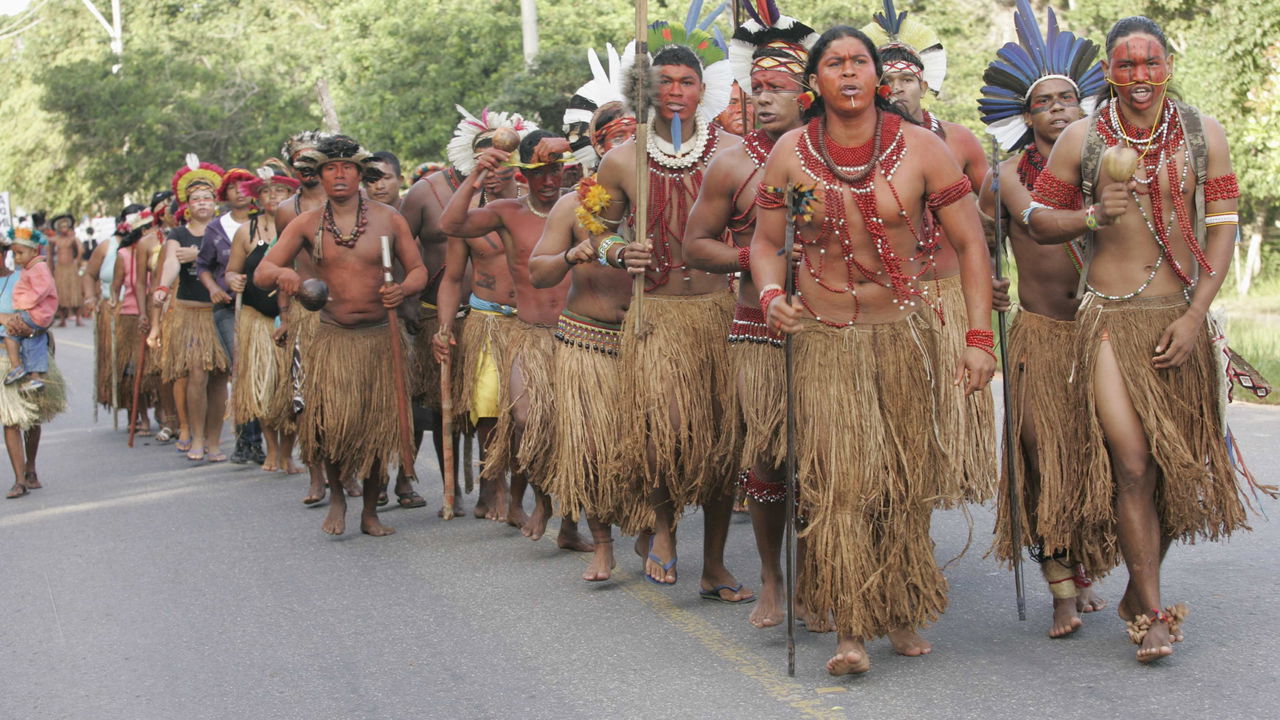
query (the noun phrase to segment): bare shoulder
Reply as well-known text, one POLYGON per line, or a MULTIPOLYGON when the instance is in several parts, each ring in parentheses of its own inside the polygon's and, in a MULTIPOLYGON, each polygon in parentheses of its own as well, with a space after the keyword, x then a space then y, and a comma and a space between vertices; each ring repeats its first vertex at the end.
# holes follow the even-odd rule
POLYGON ((634 166, 636 151, 635 139, 633 138, 611 149, 604 155, 599 166, 598 175, 602 177, 610 177, 618 173, 623 172, 634 166))
POLYGON ((901 124, 901 132, 908 146, 920 148, 922 152, 929 153, 926 157, 933 157, 932 153, 947 152, 947 145, 939 136, 929 129, 904 120, 901 124))
POLYGON ((717 127, 716 132, 717 146, 722 151, 726 149, 742 143, 742 137, 729 133, 722 128, 717 127))
POLYGON ((754 169, 754 164, 747 154, 744 143, 737 143, 716 153, 708 165, 707 170, 707 181, 732 178, 754 169))

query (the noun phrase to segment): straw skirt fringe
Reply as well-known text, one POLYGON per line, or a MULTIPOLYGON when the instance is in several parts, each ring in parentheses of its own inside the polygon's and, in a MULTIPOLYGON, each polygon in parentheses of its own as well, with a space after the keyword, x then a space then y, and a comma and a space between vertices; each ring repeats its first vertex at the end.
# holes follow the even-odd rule
POLYGON ((796 386, 797 450, 800 512, 809 522, 801 534, 808 546, 799 574, 801 593, 818 614, 832 613, 839 633, 874 638, 896 628, 918 628, 935 621, 947 606, 947 584, 935 561, 929 526, 933 507, 954 464, 940 443, 935 411, 935 359, 937 335, 919 314, 897 322, 836 329, 811 321, 794 337, 796 375, 804 380, 796 386))
POLYGON ((556 341, 554 336, 555 328, 517 321, 510 326, 510 345, 503 356, 498 421, 489 443, 482 478, 488 480, 504 478, 508 472, 524 474, 532 484, 540 488, 545 486, 555 440, 555 418, 556 390, 553 384, 553 369, 556 341), (512 395, 511 378, 518 369, 522 386, 520 397, 512 395))
MULTIPOLYGON (((26 430, 36 423, 37 408, 30 395, 25 395, 19 391, 19 384, 12 384, 8 385, 0 384, 0 426, 7 427, 16 427, 22 430, 26 430)), ((0 353, 0 374, 7 373, 12 367, 6 353, 0 353)), ((51 372, 53 368, 52 362, 50 368, 51 372)))
POLYGON ((734 302, 732 294, 727 291, 693 296, 646 295, 642 309, 644 333, 637 332, 636 313, 629 312, 623 324, 621 397, 630 401, 624 410, 628 431, 622 460, 623 468, 643 468, 645 487, 652 489, 664 484, 677 508, 715 499, 732 489, 740 454, 734 450, 736 434, 733 401, 735 380, 730 366, 726 330, 731 324, 734 302))
POLYGON ((302 458, 307 464, 330 463, 337 465, 341 478, 367 478, 376 463, 385 469, 397 449, 398 435, 395 379, 392 367, 390 339, 386 324, 350 329, 319 323, 311 339, 303 347, 303 393, 305 408, 298 420, 302 458))
POLYGON ((170 382, 187 376, 192 368, 199 368, 207 372, 227 372, 230 364, 227 355, 218 338, 213 316, 212 306, 190 305, 175 303, 171 311, 166 314, 162 328, 162 375, 165 382, 170 382))
POLYGON ((94 336, 95 348, 95 368, 96 402, 105 407, 110 407, 112 400, 111 386, 113 374, 111 359, 112 345, 113 341, 111 320, 113 312, 105 302, 99 302, 95 314, 94 336))
POLYGON ((237 359, 235 363, 232 391, 232 399, 235 424, 242 424, 257 419, 266 419, 271 414, 276 394, 287 391, 288 383, 282 381, 282 376, 278 375, 280 364, 280 349, 273 340, 275 321, 246 305, 241 310, 241 315, 236 330, 236 347, 237 359))
MULTIPOLYGON (((965 335, 969 327, 959 275, 937 281, 943 315, 941 324, 934 312, 928 312, 924 315, 941 333, 936 374, 939 379, 939 418, 945 450, 956 460, 958 473, 952 481, 964 502, 984 502, 994 496, 997 465, 995 454, 995 424, 993 398, 989 388, 982 389, 965 398, 964 389, 951 383, 966 347, 965 335)), ((957 494, 948 490, 947 498, 957 494)))
MULTIPOLYGON (((1061 321, 1022 309, 1016 314, 1009 329, 1006 351, 1009 365, 1010 416, 1014 441, 1012 446, 1021 532, 1018 547, 1041 551, 1046 556, 1066 554, 1071 563, 1083 562, 1087 568, 1098 567, 1104 572, 1113 565, 1116 549, 1105 528, 1082 522, 1082 496, 1078 462, 1081 452, 1074 429, 1083 413, 1068 381, 1074 360, 1070 350, 1075 343, 1076 325, 1071 321, 1061 321), (1028 457, 1021 441, 1024 431, 1034 432, 1035 457, 1028 457), (1037 468, 1038 481, 1033 481, 1029 474, 1031 467, 1037 468)), ((1008 562, 1013 557, 1009 518, 1008 463, 1002 469, 996 525, 996 558, 1008 562)))

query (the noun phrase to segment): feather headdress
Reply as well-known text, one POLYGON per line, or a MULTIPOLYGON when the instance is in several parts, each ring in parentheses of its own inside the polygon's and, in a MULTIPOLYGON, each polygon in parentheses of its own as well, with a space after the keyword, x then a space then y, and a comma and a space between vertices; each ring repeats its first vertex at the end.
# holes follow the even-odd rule
POLYGON ((795 19, 781 14, 775 0, 754 0, 742 4, 750 18, 735 30, 728 48, 728 57, 734 78, 745 91, 751 88, 750 76, 754 69, 776 69, 802 77, 809 53, 819 36, 813 29, 795 19))
POLYGON ((295 157, 304 150, 313 149, 323 140, 331 135, 321 131, 303 131, 288 138, 282 146, 280 154, 289 165, 293 166, 295 157))
MULTIPOLYGON (((702 66, 702 77, 705 88, 698 111, 700 119, 708 125, 729 105, 732 91, 733 75, 727 59, 727 44, 718 28, 712 27, 713 23, 726 8, 728 3, 723 2, 703 18, 702 14, 703 0, 692 0, 683 25, 675 25, 666 21, 658 21, 650 24, 647 40, 650 60, 667 46, 680 45, 689 48, 697 57, 702 66)), ((634 97, 631 93, 626 93, 628 98, 634 97)))
POLYGON ((460 105, 454 105, 462 117, 455 129, 453 137, 447 147, 447 156, 454 168, 464 175, 469 175, 475 168, 475 145, 480 139, 491 136, 499 127, 509 127, 515 130, 522 139, 530 132, 537 129, 536 124, 524 119, 519 113, 491 112, 487 107, 482 110, 479 117, 473 115, 460 105))
POLYGON ((1024 123, 1022 116, 1034 87, 1045 79, 1064 79, 1074 86, 1081 101, 1081 108, 1087 116, 1093 111, 1097 102, 1096 94, 1103 86, 1105 80, 1098 58, 1099 48, 1094 42, 1059 29, 1053 8, 1048 8, 1046 32, 1043 36, 1028 0, 1017 0, 1014 22, 1019 42, 1005 44, 997 53, 997 59, 991 62, 984 74, 983 98, 978 101, 983 122, 987 125, 987 132, 996 137, 1005 151, 1020 148, 1032 140, 1032 132, 1024 123))
POLYGON ((883 0, 884 12, 873 14, 874 22, 863 27, 862 31, 867 34, 876 45, 879 52, 891 47, 903 47, 919 58, 922 64, 922 77, 934 95, 940 93, 947 70, 946 52, 937 33, 925 23, 908 16, 907 11, 897 12, 892 0, 883 0))
POLYGON ((326 134, 315 147, 299 151, 294 157, 293 166, 297 169, 308 167, 317 173, 328 163, 340 161, 353 163, 362 169, 374 156, 353 139, 342 134, 326 134))
POLYGON ((611 43, 606 46, 607 69, 602 63, 594 48, 588 48, 588 62, 593 78, 578 89, 571 99, 565 112, 563 129, 577 160, 587 168, 594 168, 599 158, 591 141, 591 124, 598 110, 611 103, 626 102, 623 93, 624 79, 635 60, 635 42, 631 41, 620 56, 611 43))
POLYGON ((188 153, 185 158, 185 164, 176 171, 170 183, 180 203, 187 203, 189 189, 194 184, 204 184, 209 186, 211 190, 216 191, 222 183, 223 176, 225 172, 220 166, 211 163, 201 162, 195 153, 188 153))

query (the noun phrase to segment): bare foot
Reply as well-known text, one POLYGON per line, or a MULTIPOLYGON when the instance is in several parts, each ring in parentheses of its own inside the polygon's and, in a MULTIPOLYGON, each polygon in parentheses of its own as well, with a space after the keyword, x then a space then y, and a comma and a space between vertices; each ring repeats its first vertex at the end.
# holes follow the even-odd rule
POLYGON ((545 533, 547 525, 551 515, 551 510, 550 503, 535 502, 535 509, 533 515, 531 515, 521 528, 521 533, 527 537, 534 541, 540 540, 545 533))
POLYGON ((319 479, 312 476, 307 495, 302 502, 306 505, 312 505, 321 501, 326 497, 326 486, 323 479, 319 479))
POLYGON ((601 582, 611 579, 611 572, 616 566, 613 551, 613 542, 611 540, 594 543, 594 555, 587 569, 582 575, 582 579, 589 582, 601 582))
POLYGON ((329 510, 323 523, 322 528, 324 532, 333 535, 342 535, 345 531, 345 517, 346 507, 345 502, 340 502, 336 499, 341 496, 335 495, 335 499, 330 505, 329 510))
POLYGON ((29 489, 40 489, 43 487, 38 478, 37 472, 33 470, 29 470, 24 473, 23 485, 24 485, 29 489))
POLYGON ((1140 603, 1134 595, 1132 581, 1126 588, 1125 593, 1117 606, 1117 613, 1121 619, 1127 622, 1134 620, 1137 616, 1145 612, 1140 603))
POLYGON ((352 497, 362 497, 363 493, 363 490, 359 482, 354 479, 344 480, 343 483, 347 496, 352 497))
MULTIPOLYGON (((461 496, 456 494, 455 495, 453 509, 453 517, 459 517, 465 514, 465 510, 463 506, 461 496)), ((437 517, 444 518, 443 507, 437 511, 437 517)))
POLYGON ((291 459, 287 460, 284 466, 284 470, 286 474, 293 475, 300 474, 302 470, 299 466, 295 465, 291 459))
POLYGON ((910 657, 920 656, 930 653, 932 649, 932 645, 912 629, 900 629, 889 631, 888 637, 895 651, 902 655, 910 657))
POLYGON ((396 532, 394 528, 381 523, 376 513, 362 513, 361 522, 361 532, 368 535, 376 537, 382 537, 391 535, 396 532))
POLYGON ((525 536, 529 535, 523 531, 529 519, 522 505, 511 498, 507 504, 506 523, 511 526, 520 529, 525 536))
POLYGON ((473 517, 476 519, 492 519, 487 499, 482 492, 481 496, 477 501, 473 509, 473 517))
POLYGON ((592 552, 596 549, 594 543, 582 537, 575 522, 562 517, 561 528, 557 540, 557 544, 560 549, 576 552, 592 552))
POLYGON ((852 637, 841 637, 838 643, 836 653, 826 664, 826 669, 830 675, 837 676, 866 673, 871 666, 864 644, 860 638, 852 637))
POLYGON ((1106 602, 1096 591, 1093 585, 1079 588, 1079 592, 1076 598, 1076 607, 1079 612, 1086 613, 1094 612, 1102 609, 1106 607, 1106 602))
POLYGON ((1051 628, 1049 632, 1049 638, 1060 638, 1068 636, 1084 625, 1077 613, 1077 598, 1053 598, 1053 619, 1051 628))
POLYGON ((272 460, 268 460, 260 467, 264 471, 271 472, 275 472, 279 470, 272 460))
POLYGON ((809 606, 802 597, 797 596, 794 601, 794 612, 798 622, 804 625, 809 633, 829 633, 835 630, 834 621, 830 613, 820 613, 809 606))
POLYGON ((1137 660, 1142 663, 1149 663, 1173 654, 1172 641, 1168 625, 1163 622, 1156 622, 1151 624, 1137 652, 1137 660))
POLYGON ((774 627, 785 621, 785 602, 783 590, 783 583, 781 578, 767 578, 762 575, 762 587, 757 605, 750 614, 749 622, 757 628, 774 627))

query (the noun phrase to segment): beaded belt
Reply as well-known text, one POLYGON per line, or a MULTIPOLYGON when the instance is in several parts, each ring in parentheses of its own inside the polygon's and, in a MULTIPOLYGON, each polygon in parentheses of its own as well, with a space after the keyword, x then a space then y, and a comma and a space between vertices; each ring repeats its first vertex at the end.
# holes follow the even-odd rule
POLYGON ((482 299, 473 293, 470 297, 469 302, 470 307, 475 310, 508 316, 512 316, 517 314, 517 309, 513 306, 503 304, 482 299))
POLYGON ((564 344, 612 356, 617 356, 621 345, 622 332, 620 324, 605 323, 566 311, 560 315, 554 337, 564 344))
POLYGON ((744 342, 767 343, 780 348, 783 344, 782 336, 768 329, 763 312, 759 307, 736 305, 728 339, 730 343, 744 342))

